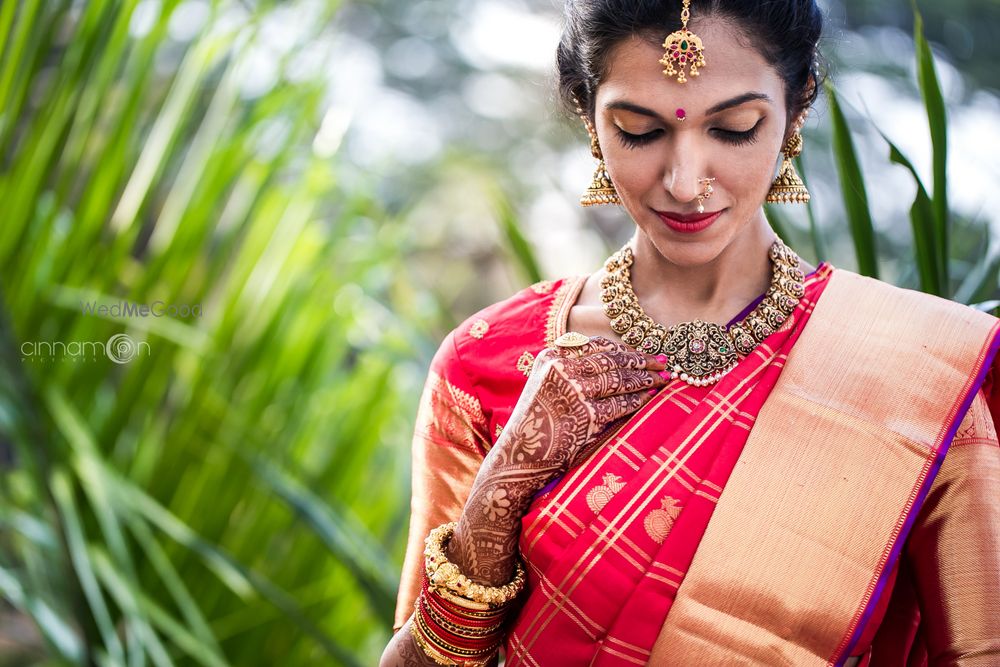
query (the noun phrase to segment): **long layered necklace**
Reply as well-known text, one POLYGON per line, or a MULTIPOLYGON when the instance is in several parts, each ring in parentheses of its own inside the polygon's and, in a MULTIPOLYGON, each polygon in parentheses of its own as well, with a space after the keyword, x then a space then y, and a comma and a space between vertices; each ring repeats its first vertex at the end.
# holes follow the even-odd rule
POLYGON ((706 386, 716 383, 787 320, 804 294, 804 277, 798 256, 778 238, 768 251, 773 270, 770 287, 763 300, 746 317, 729 326, 696 320, 675 325, 668 328, 653 321, 642 309, 631 285, 630 271, 634 258, 631 248, 627 245, 609 258, 605 264, 606 274, 601 283, 604 311, 611 321, 611 327, 626 344, 648 354, 667 356, 671 377, 695 386, 706 386))

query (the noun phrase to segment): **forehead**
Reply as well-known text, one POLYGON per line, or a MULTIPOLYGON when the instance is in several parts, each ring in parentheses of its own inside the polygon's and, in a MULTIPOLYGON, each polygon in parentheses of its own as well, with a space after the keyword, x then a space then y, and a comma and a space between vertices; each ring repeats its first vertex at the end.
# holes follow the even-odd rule
POLYGON ((709 17, 696 22, 692 21, 690 29, 704 41, 706 65, 698 77, 688 77, 687 83, 681 84, 663 74, 663 66, 658 62, 664 51, 660 45, 635 37, 625 40, 614 47, 607 62, 605 76, 597 91, 599 100, 626 98, 631 102, 654 108, 658 106, 682 106, 690 111, 707 108, 719 102, 751 91, 765 93, 782 109, 785 101, 783 82, 777 72, 752 45, 748 39, 726 21, 709 17))

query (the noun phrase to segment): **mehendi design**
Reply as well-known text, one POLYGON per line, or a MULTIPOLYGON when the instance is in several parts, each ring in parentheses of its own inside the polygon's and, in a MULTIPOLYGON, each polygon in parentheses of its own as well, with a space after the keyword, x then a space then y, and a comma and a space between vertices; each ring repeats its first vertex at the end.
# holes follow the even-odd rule
POLYGON ((511 501, 505 488, 501 487, 492 490, 486 494, 483 500, 484 510, 490 521, 495 521, 499 518, 507 516, 511 505, 511 501))
MULTIPOLYGON (((504 585, 512 579, 522 518, 540 488, 601 446, 630 416, 650 399, 650 389, 663 386, 666 382, 657 372, 665 369, 662 363, 606 339, 594 338, 586 345, 571 352, 547 349, 535 356, 525 351, 518 365, 530 377, 510 417, 483 461, 454 534, 446 547, 448 557, 469 579, 490 586, 504 585)), ((428 664, 421 650, 407 634, 395 646, 403 667, 428 664)), ((465 412, 476 412, 475 407, 463 406, 465 412)))
POLYGON ((594 339, 578 353, 547 349, 538 355, 526 386, 502 434, 484 460, 455 533, 448 545, 449 557, 472 580, 489 585, 500 585, 511 580, 521 520, 536 492, 550 480, 596 449, 633 413, 649 400, 649 390, 666 383, 659 374, 662 364, 606 339, 594 339))
POLYGON ((393 649, 395 650, 395 659, 388 663, 392 667, 414 667, 437 666, 435 662, 418 646, 412 635, 410 627, 413 622, 412 616, 393 637, 380 665, 386 665, 386 656, 390 656, 393 649))

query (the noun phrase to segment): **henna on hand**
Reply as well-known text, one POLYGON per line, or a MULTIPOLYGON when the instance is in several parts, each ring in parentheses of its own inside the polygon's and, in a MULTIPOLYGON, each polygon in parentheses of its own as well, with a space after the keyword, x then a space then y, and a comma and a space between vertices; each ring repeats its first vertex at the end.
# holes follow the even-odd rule
MULTIPOLYGON (((394 634, 383 653, 379 663, 379 667, 437 667, 437 663, 424 652, 414 639, 411 632, 411 626, 414 621, 412 614, 410 619, 394 634)), ((497 665, 499 656, 495 656, 488 663, 493 666, 497 665)))
POLYGON ((506 584, 513 575, 521 518, 526 512, 536 492, 552 479, 595 450, 631 415, 650 399, 650 390, 663 386, 667 381, 659 373, 665 369, 663 362, 606 339, 594 338, 585 346, 570 350, 548 349, 540 353, 524 390, 503 433, 483 462, 455 533, 447 547, 449 558, 472 580, 491 586, 506 584))
MULTIPOLYGON (((458 526, 446 549, 448 556, 472 581, 497 587, 511 581, 522 519, 536 492, 557 475, 589 455, 650 399, 649 390, 665 385, 663 362, 606 339, 594 338, 583 347, 570 349, 548 349, 539 354, 529 379, 501 437, 487 455, 473 485, 458 526)), ((380 663, 384 667, 412 667, 435 664, 411 637, 412 616, 387 646, 380 663)))

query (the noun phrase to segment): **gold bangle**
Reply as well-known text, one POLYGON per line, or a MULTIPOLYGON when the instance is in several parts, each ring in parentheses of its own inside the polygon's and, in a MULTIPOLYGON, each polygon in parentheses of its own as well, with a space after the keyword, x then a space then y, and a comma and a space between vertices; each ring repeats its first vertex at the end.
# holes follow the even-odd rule
POLYGON ((492 635, 496 635, 501 631, 506 619, 501 617, 498 622, 493 625, 480 628, 474 628, 467 626, 460 625, 455 622, 444 617, 430 605, 425 600, 423 594, 418 597, 417 606, 417 611, 421 610, 428 614, 437 624, 450 631, 456 635, 468 639, 481 639, 486 638, 492 635))
MULTIPOLYGON (((515 561, 515 575, 511 582, 499 587, 490 587, 475 583, 468 579, 455 564, 450 562, 445 555, 445 547, 453 535, 458 522, 450 522, 431 530, 425 542, 425 568, 429 585, 437 591, 450 593, 466 602, 475 603, 475 607, 465 604, 461 606, 478 610, 495 609, 507 604, 516 598, 525 585, 525 570, 519 559, 515 561)), ((445 598, 460 604, 457 600, 445 598)))
POLYGON ((487 659, 497 651, 502 641, 498 636, 490 645, 474 648, 466 648, 454 644, 439 635, 428 623, 426 619, 419 615, 414 619, 417 621, 420 632, 424 640, 431 646, 439 651, 448 651, 453 657, 448 656, 453 660, 463 659, 468 660, 487 659))
POLYGON ((424 636, 416 616, 412 619, 410 629, 411 635, 418 646, 424 653, 428 657, 437 664, 449 667, 488 667, 489 662, 499 645, 493 649, 491 653, 486 659, 480 660, 471 659, 458 662, 449 657, 444 655, 432 646, 430 640, 424 636))

